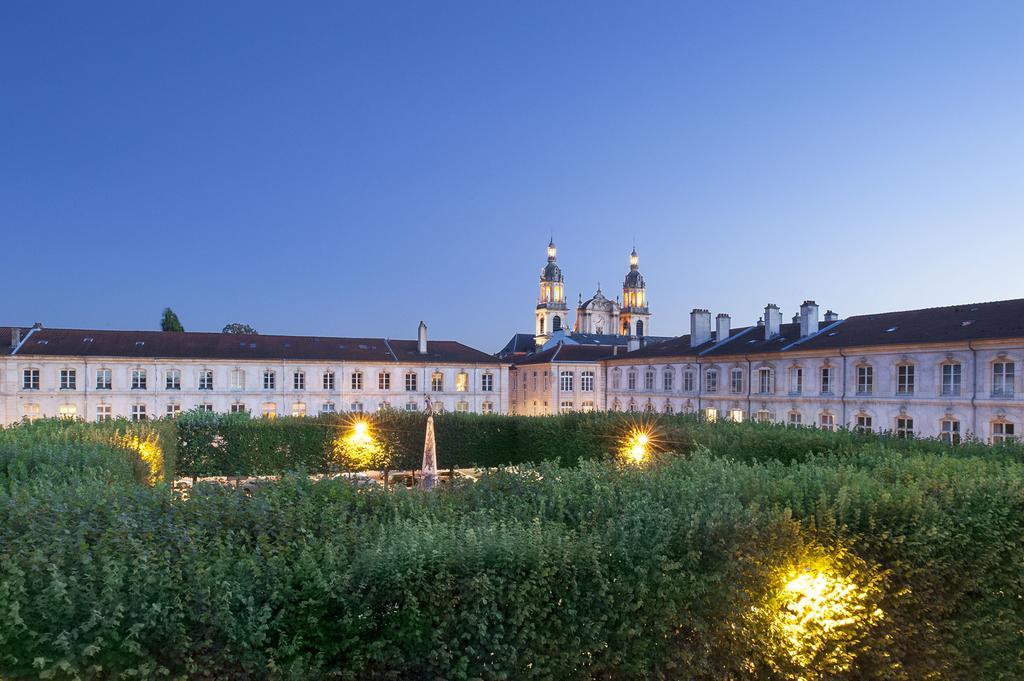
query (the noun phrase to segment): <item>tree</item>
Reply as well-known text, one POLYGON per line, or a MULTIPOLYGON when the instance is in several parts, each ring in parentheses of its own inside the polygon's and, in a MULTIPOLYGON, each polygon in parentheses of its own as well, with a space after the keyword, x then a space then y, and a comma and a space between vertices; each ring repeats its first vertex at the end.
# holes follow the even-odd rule
POLYGON ((183 332, 184 328, 176 314, 168 307, 164 309, 161 321, 161 331, 183 332))
POLYGON ((222 331, 223 333, 232 334, 250 334, 255 335, 259 333, 251 326, 247 324, 237 323, 230 323, 225 325, 222 331))

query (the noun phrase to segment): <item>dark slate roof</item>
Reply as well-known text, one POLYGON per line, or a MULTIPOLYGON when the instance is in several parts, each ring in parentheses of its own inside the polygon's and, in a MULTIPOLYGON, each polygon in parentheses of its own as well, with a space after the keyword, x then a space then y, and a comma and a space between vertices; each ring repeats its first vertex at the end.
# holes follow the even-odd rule
POLYGON ((533 352, 536 348, 536 344, 534 335, 526 333, 516 333, 496 355, 498 358, 504 358, 516 354, 521 354, 533 352))
POLYGON ((514 363, 518 366, 563 362, 568 363, 595 362, 613 355, 614 348, 606 346, 574 345, 560 343, 555 346, 546 350, 529 355, 514 363))
POLYGON ((573 333, 568 334, 567 340, 582 345, 605 346, 624 346, 628 345, 629 338, 625 336, 610 334, 582 333, 573 333))
POLYGON ((20 330, 22 339, 26 336, 31 327, 7 326, 2 326, 0 329, 0 354, 10 354, 12 349, 12 343, 15 329, 20 330))
POLYGON ((1024 338, 1024 299, 1010 300, 921 309, 850 317, 796 346, 806 350, 876 345, 934 343, 951 343, 1004 338, 1024 338))
POLYGON ((121 331, 43 328, 35 331, 18 351, 17 356, 79 356, 102 357, 261 360, 304 360, 378 362, 418 361, 452 363, 494 363, 495 357, 454 341, 429 340, 425 356, 418 354, 416 340, 391 340, 380 338, 357 338, 148 331, 121 331))

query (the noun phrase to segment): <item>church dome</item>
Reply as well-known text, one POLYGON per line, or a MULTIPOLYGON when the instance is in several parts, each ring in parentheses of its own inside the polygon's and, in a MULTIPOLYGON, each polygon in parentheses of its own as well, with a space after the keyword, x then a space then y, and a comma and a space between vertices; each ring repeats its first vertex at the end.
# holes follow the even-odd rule
POLYGON ((562 282, 562 274, 559 266, 554 261, 550 261, 542 270, 541 277, 542 280, 552 282, 562 282))
POLYGON ((643 277, 638 270, 634 269, 627 273, 624 282, 624 288, 645 288, 645 283, 643 277))

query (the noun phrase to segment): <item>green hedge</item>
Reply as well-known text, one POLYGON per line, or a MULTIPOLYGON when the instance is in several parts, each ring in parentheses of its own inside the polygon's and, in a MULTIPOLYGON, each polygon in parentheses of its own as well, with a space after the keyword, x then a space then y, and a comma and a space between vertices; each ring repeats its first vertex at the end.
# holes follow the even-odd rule
POLYGON ((92 479, 30 490, 22 485, 0 489, 0 677, 19 678, 559 679, 1024 679, 1024 466, 1008 460, 907 453, 881 448, 859 453, 807 457, 798 463, 742 463, 696 451, 688 458, 667 456, 647 471, 589 461, 571 469, 551 464, 485 475, 478 483, 424 492, 359 489, 341 480, 319 482, 293 476, 248 498, 237 490, 198 486, 188 500, 176 500, 156 488, 92 479), (849 579, 863 596, 851 621, 833 628, 811 626, 797 640, 781 623, 795 611, 784 587, 796 568, 828 559, 832 575, 849 579))

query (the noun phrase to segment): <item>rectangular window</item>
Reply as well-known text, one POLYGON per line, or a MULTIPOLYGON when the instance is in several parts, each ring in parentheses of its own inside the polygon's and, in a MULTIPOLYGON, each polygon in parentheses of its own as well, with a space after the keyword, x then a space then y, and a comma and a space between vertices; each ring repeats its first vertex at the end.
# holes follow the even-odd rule
POLYGON ((960 364, 948 363, 942 365, 942 395, 947 396, 956 396, 960 395, 961 389, 962 369, 960 364))
POLYGON ((262 405, 261 409, 261 413, 262 417, 272 419, 276 418, 277 412, 277 407, 276 403, 268 402, 262 405))
POLYGON ((350 377, 350 386, 351 390, 363 390, 363 371, 353 371, 350 377))
POLYGON ((617 369, 612 372, 612 389, 616 390, 620 389, 621 385, 621 378, 620 371, 617 369))
MULTIPOLYGON (((276 389, 276 372, 268 370, 263 371, 263 389, 268 390, 272 390, 276 389)), ((275 408, 275 416, 276 414, 276 406, 275 408)))
POLYGON ((694 392, 694 372, 690 371, 685 371, 683 374, 683 390, 686 392, 694 392))
POLYGON ((706 421, 711 422, 716 422, 718 415, 718 409, 711 407, 704 409, 704 417, 706 421))
POLYGON ((213 413, 213 405, 208 403, 200 403, 197 408, 201 411, 209 413, 213 413))
POLYGON ((570 371, 562 371, 560 374, 560 390, 564 392, 573 392, 574 376, 574 372, 570 371))
POLYGON ((362 413, 364 410, 364 406, 362 402, 353 402, 351 405, 350 411, 356 413, 362 413))
POLYGON ((99 422, 112 420, 113 417, 112 412, 112 406, 108 404, 101 404, 96 406, 96 421, 99 422))
POLYGON ((230 407, 230 413, 237 414, 242 413, 246 413, 247 411, 246 407, 244 403, 233 403, 230 407))
POLYGON ((131 408, 131 420, 136 421, 141 421, 147 419, 147 409, 146 405, 135 404, 131 408))
POLYGON ((75 369, 62 369, 60 372, 60 390, 76 390, 77 377, 75 369))
POLYGON ((774 392, 773 379, 773 371, 769 368, 761 368, 758 372, 758 384, 760 394, 770 394, 774 392))
POLYGON ((820 371, 821 385, 821 394, 829 395, 833 393, 833 387, 834 367, 822 367, 820 371))
POLYGON ((872 432, 872 418, 870 415, 857 415, 855 430, 859 433, 865 434, 872 432))
POLYGON ((897 368, 897 394, 902 395, 913 395, 915 387, 915 369, 914 365, 899 365, 897 368))
POLYGON ((674 376, 674 372, 671 370, 667 370, 663 372, 663 390, 669 392, 673 391, 674 376))
POLYGON ((456 376, 456 382, 455 386, 457 392, 466 392, 468 389, 468 373, 464 371, 460 371, 456 376))
POLYGON ((790 382, 789 393, 792 395, 797 395, 802 394, 802 379, 803 375, 802 368, 798 367, 794 367, 790 369, 790 382))
POLYGON ((484 401, 481 405, 481 414, 489 414, 493 413, 493 403, 489 401, 484 401))
POLYGON ((165 413, 167 417, 171 418, 175 418, 180 414, 181 408, 179 404, 173 403, 167 405, 165 413))
POLYGON ((322 375, 322 389, 326 391, 331 391, 335 390, 336 380, 335 376, 335 372, 331 371, 325 371, 322 375))
POLYGON ((802 413, 798 411, 790 411, 788 417, 788 424, 791 426, 798 426, 802 425, 802 413))
POLYGON ((302 371, 294 371, 293 374, 293 390, 297 390, 300 391, 305 390, 306 384, 305 378, 305 373, 302 371))
POLYGON ((112 390, 112 371, 109 369, 101 369, 97 371, 96 378, 96 390, 112 390))
POLYGON ((994 422, 992 425, 992 444, 1002 444, 1012 442, 1015 438, 1015 431, 1013 423, 1005 422, 994 422))
POLYGON ((200 372, 198 390, 213 390, 214 383, 212 370, 204 370, 200 372))
POLYGON ((409 392, 413 392, 417 391, 417 374, 411 372, 405 373, 405 390, 409 392))
POLYGON ((574 410, 574 401, 560 401, 560 412, 570 412, 574 410))
MULTIPOLYGON (((132 369, 131 390, 145 390, 147 387, 147 374, 145 369, 132 369)), ((178 380, 177 385, 180 390, 180 372, 178 372, 178 380)), ((168 387, 170 390, 170 378, 168 378, 168 387)), ((175 372, 173 369, 171 373, 175 372)))
POLYGON ((486 392, 493 392, 494 382, 494 375, 488 372, 483 374, 481 378, 481 391, 486 392))
POLYGON ((992 373, 993 377, 992 386, 992 396, 1012 397, 1014 393, 1015 363, 1011 362, 997 362, 992 365, 992 373))
POLYGON ((418 412, 418 404, 415 402, 408 402, 405 406, 405 410, 408 412, 418 412))
POLYGON ((655 388, 655 372, 652 370, 646 370, 644 378, 644 391, 653 391, 655 388))
POLYGON ((62 419, 67 419, 72 420, 77 417, 77 407, 74 405, 66 404, 59 407, 58 416, 62 419))
POLYGON ((835 415, 828 413, 820 414, 819 423, 821 430, 836 431, 835 415))
POLYGON ((591 400, 583 400, 581 407, 581 411, 584 413, 590 413, 594 411, 594 402, 591 400))
POLYGON ((728 411, 728 419, 733 422, 738 423, 742 423, 744 419, 744 412, 739 409, 732 409, 728 411))
POLYGON ((635 390, 637 383, 637 372, 633 371, 629 371, 627 374, 627 390, 635 390))
POLYGON ((236 368, 231 371, 230 378, 230 388, 233 390, 245 390, 245 369, 236 368))
POLYGON ((328 414, 335 413, 336 407, 334 402, 324 402, 321 407, 321 413, 328 414))
POLYGON ((858 366, 856 370, 857 372, 857 395, 870 395, 873 391, 873 367, 869 366, 858 366))
POLYGON ((948 418, 941 421, 940 435, 940 439, 944 442, 950 445, 959 445, 961 440, 960 433, 960 422, 955 419, 948 418))
POLYGON ((382 391, 386 391, 390 390, 390 384, 391 384, 389 372, 380 372, 378 375, 378 389, 382 391))
POLYGON ((463 400, 456 403, 456 413, 469 413, 469 403, 463 400))
POLYGON ((435 392, 442 392, 444 389, 444 380, 443 373, 439 371, 432 373, 431 380, 431 390, 435 392))
MULTIPOLYGON (((180 370, 174 369, 169 369, 165 375, 165 390, 180 390, 181 386, 181 374, 180 370)), ((144 376, 145 372, 143 370, 143 385, 144 383, 144 376)), ((133 377, 133 390, 134 388, 134 375, 133 377)))
POLYGON ((580 390, 584 392, 593 392, 595 383, 595 373, 592 371, 582 371, 581 373, 580 390))
POLYGON ((898 417, 896 420, 896 437, 902 439, 912 439, 914 436, 914 423, 913 418, 907 417, 898 417))
POLYGON ((707 370, 705 378, 705 391, 709 393, 713 393, 717 392, 718 382, 718 374, 716 370, 707 370))
POLYGON ((772 415, 770 411, 766 410, 760 410, 755 413, 755 418, 758 423, 770 423, 772 420, 772 415))
POLYGON ((22 390, 40 390, 40 369, 25 369, 23 372, 22 390))
POLYGON ((292 405, 291 413, 292 417, 304 417, 306 414, 306 407, 305 403, 301 402, 297 402, 292 405))
POLYGON ((742 393, 744 389, 743 384, 744 373, 742 369, 732 369, 730 373, 730 391, 735 394, 742 393))

